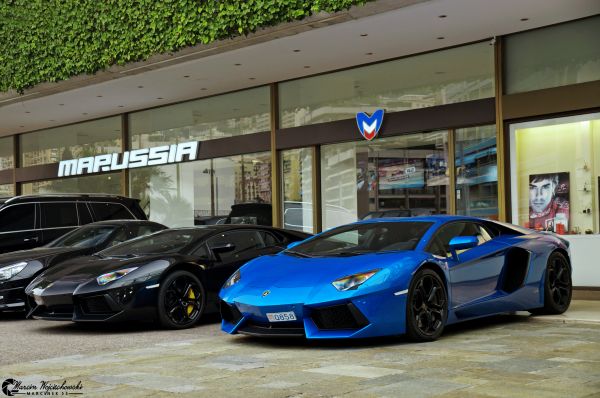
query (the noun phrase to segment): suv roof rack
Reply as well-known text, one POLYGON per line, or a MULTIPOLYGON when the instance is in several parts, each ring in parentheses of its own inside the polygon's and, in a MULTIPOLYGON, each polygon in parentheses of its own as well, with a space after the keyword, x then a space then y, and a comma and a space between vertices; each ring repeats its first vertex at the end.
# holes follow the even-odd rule
POLYGON ((17 200, 31 198, 40 198, 49 197, 58 198, 62 197, 73 198, 104 198, 127 199, 131 199, 121 195, 111 194, 89 193, 66 193, 64 194, 32 194, 15 196, 7 199, 4 203, 10 203, 17 200))

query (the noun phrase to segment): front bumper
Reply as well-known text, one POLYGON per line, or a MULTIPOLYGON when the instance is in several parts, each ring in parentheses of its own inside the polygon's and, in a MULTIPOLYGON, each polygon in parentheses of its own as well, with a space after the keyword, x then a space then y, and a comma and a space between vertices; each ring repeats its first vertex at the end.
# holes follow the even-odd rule
POLYGON ((390 335, 397 335, 405 333, 405 317, 406 299, 405 295, 397 296, 389 291, 384 291, 363 296, 340 300, 316 303, 299 303, 268 305, 249 304, 234 300, 230 301, 221 300, 222 331, 232 334, 238 333, 256 336, 273 337, 304 337, 311 339, 363 338, 390 335), (268 322, 267 313, 293 312, 298 320, 283 322, 268 322))
POLYGON ((27 296, 25 293, 25 288, 32 279, 28 279, 24 280, 20 280, 13 282, 9 281, 0 285, 0 312, 25 311, 27 307, 27 296))

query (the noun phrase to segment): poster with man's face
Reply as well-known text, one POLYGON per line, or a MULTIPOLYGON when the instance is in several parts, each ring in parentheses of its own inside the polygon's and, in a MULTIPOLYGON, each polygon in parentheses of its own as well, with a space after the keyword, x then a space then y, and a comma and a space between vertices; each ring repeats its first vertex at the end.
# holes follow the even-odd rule
POLYGON ((568 232, 569 222, 569 172, 561 172, 559 173, 533 174, 529 176, 529 227, 536 230, 550 231, 563 234, 568 232))

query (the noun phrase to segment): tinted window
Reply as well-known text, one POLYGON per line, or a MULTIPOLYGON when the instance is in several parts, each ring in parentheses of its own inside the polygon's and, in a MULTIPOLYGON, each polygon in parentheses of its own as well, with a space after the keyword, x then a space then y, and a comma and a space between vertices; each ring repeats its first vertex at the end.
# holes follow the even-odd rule
POLYGON ((264 243, 266 247, 276 246, 280 244, 281 244, 281 239, 276 238, 272 233, 265 231, 260 231, 260 233, 263 239, 264 243))
POLYGON ((89 248, 101 244, 111 235, 115 228, 114 226, 85 226, 77 229, 63 236, 48 245, 51 247, 66 247, 89 248))
POLYGON ((133 240, 117 247, 104 250, 100 254, 104 256, 130 256, 148 254, 161 254, 186 253, 193 244, 198 241, 205 235, 213 231, 209 229, 199 229, 167 230, 133 240))
POLYGON ((34 228, 35 216, 35 204, 21 204, 8 207, 0 211, 0 232, 18 231, 25 230, 30 230, 34 228))
POLYGON ((163 228, 162 228, 157 225, 138 225, 134 226, 131 226, 130 229, 131 230, 134 237, 138 237, 148 235, 150 234, 165 229, 163 228))
POLYGON ((264 245, 258 231, 247 230, 249 231, 232 231, 221 233, 211 238, 207 242, 208 246, 211 250, 215 247, 225 246, 232 243, 235 247, 234 251, 219 253, 220 259, 223 261, 233 260, 241 257, 246 253, 252 250, 262 248, 264 247, 264 245))
POLYGON ((77 207, 79 216, 79 221, 80 225, 83 225, 88 224, 93 222, 93 220, 89 210, 85 203, 77 203, 77 207))
POLYGON ((42 215, 42 228, 55 228, 77 226, 78 222, 76 207, 75 203, 41 203, 42 215))
POLYGON ((441 227, 439 231, 437 232, 429 246, 428 251, 436 255, 443 257, 447 257, 451 256, 450 246, 449 244, 452 238, 460 236, 474 236, 478 238, 479 244, 482 244, 492 239, 492 237, 485 228, 478 224, 467 222, 456 222, 441 227))
POLYGON ((309 256, 339 256, 356 255, 384 251, 413 250, 417 245, 423 235, 430 227, 432 223, 424 222, 397 222, 391 223, 376 222, 378 223, 355 224, 339 227, 332 230, 316 238, 299 245, 286 252, 309 256))
POLYGON ((111 203, 89 203, 89 205, 92 209, 94 214, 97 221, 109 220, 130 219, 134 218, 132 214, 123 206, 121 204, 111 203))

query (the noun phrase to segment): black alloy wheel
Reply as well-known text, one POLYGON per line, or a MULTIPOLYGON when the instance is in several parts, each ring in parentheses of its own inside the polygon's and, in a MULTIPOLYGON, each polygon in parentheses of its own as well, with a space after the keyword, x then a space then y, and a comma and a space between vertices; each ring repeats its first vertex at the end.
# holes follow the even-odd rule
POLYGON ((160 323, 165 327, 173 329, 182 329, 190 327, 197 323, 201 317, 205 306, 205 290, 199 279, 191 273, 186 271, 177 271, 168 275, 162 283, 159 292, 158 315, 160 323))
POLYGON ((430 269, 422 269, 414 276, 410 286, 407 298, 406 327, 408 337, 412 340, 419 341, 432 341, 438 338, 442 333, 446 323, 448 311, 448 302, 446 290, 444 283, 437 273, 430 269))
POLYGON ((544 307, 528 311, 534 314, 560 314, 565 312, 568 308, 570 304, 572 295, 572 289, 571 270, 567 259, 561 252, 553 252, 548 258, 544 281, 544 307))

